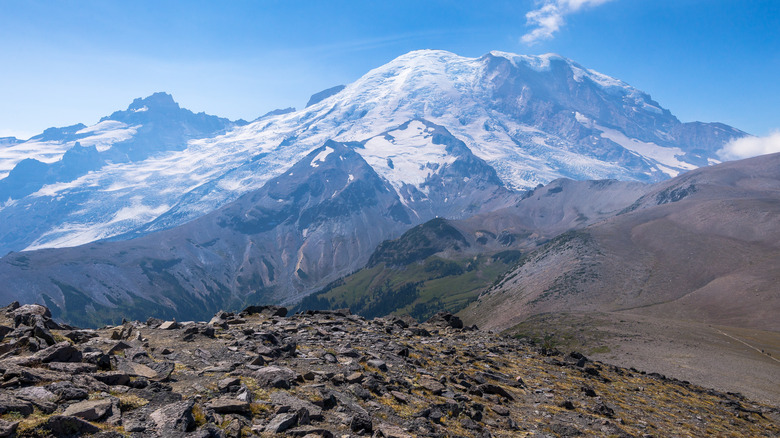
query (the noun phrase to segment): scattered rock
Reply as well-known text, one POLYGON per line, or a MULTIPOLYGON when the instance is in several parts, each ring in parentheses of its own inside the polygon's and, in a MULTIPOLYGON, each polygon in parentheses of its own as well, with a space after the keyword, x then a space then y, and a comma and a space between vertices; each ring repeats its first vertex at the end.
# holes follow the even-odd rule
POLYGON ((173 403, 158 409, 151 413, 149 417, 156 425, 158 433, 183 432, 187 432, 193 430, 196 424, 192 412, 194 403, 191 399, 179 402, 173 403))
POLYGON ((427 323, 433 325, 444 327, 448 327, 456 329, 462 329, 464 325, 461 319, 456 316, 448 312, 439 312, 428 320, 427 323))
POLYGON ((147 365, 152 370, 156 373, 156 376, 151 379, 163 382, 169 379, 171 375, 175 369, 175 363, 170 361, 165 361, 161 362, 153 362, 147 365))
POLYGON ((379 359, 372 359, 367 362, 367 365, 378 369, 381 371, 387 371, 388 369, 386 362, 379 359))
POLYGON ((390 393, 393 398, 400 403, 405 404, 409 403, 409 399, 407 395, 402 393, 398 391, 391 391, 390 393))
POLYGON ((40 426, 40 429, 48 431, 54 436, 59 437, 73 437, 100 432, 100 428, 78 417, 59 415, 54 415, 56 416, 49 417, 44 424, 40 426))
POLYGON ((15 412, 25 417, 33 413, 33 407, 32 403, 28 402, 6 394, 0 394, 0 415, 15 412))
POLYGON ((320 421, 323 417, 323 408, 310 402, 280 391, 281 392, 276 392, 271 395, 271 402, 276 406, 281 407, 285 407, 290 411, 296 411, 305 410, 309 419, 320 421))
POLYGON ((325 428, 316 426, 309 425, 305 425, 290 429, 285 430, 285 434, 295 437, 314 438, 333 438, 334 434, 329 430, 325 428))
POLYGON ((21 388, 15 391, 15 396, 27 400, 34 400, 48 402, 52 402, 57 400, 58 396, 53 393, 45 388, 43 387, 34 386, 28 387, 21 388))
POLYGON ((166 321, 161 324, 158 328, 161 330, 172 330, 177 329, 181 326, 174 320, 172 321, 166 321))
POLYGON ((350 428, 353 432, 358 433, 371 433, 373 430, 373 425, 371 419, 368 415, 364 414, 354 414, 350 422, 350 428))
POLYGON ((0 419, 0 437, 9 437, 14 436, 20 421, 8 421, 0 419))
POLYGON ((144 377, 148 379, 153 379, 158 377, 158 373, 151 368, 145 365, 127 360, 123 359, 117 359, 116 370, 123 372, 132 377, 144 377))
POLYGON ((83 363, 61 362, 51 362, 47 364, 47 368, 52 369, 50 370, 58 371, 70 374, 74 374, 95 373, 98 369, 97 365, 90 363, 83 363))
POLYGON ((565 354, 549 349, 540 352, 520 340, 460 329, 457 317, 442 312, 423 325, 409 319, 389 317, 369 321, 344 311, 312 311, 283 318, 280 308, 256 306, 239 313, 220 312, 210 326, 199 321, 171 324, 151 319, 145 324, 124 321, 121 326, 85 331, 53 323, 43 308, 16 306, 0 309, 0 436, 78 436, 120 437, 119 432, 139 437, 231 437, 278 434, 300 437, 364 436, 395 437, 463 435, 477 437, 533 435, 545 436, 604 435, 705 435, 712 430, 752 436, 780 436, 780 411, 751 401, 738 394, 719 392, 651 373, 647 375, 591 361, 578 353, 565 354), (617 422, 615 412, 605 402, 621 407, 617 422), (73 342, 49 342, 64 335, 73 342), (27 424, 37 424, 32 435, 27 424))
POLYGON ((96 400, 87 400, 71 405, 64 411, 63 415, 68 416, 75 416, 90 421, 96 421, 104 417, 108 412, 112 405, 111 400, 105 399, 100 399, 96 400))
POLYGON ((82 358, 82 352, 68 342, 60 342, 35 353, 31 358, 31 361, 43 363, 56 362, 81 362, 82 358))
POLYGON ((264 430, 265 432, 277 434, 283 432, 292 427, 296 425, 297 421, 297 415, 293 413, 283 413, 277 415, 265 426, 264 430))
POLYGON ((269 366, 258 369, 252 375, 260 386, 265 387, 288 389, 290 388, 297 375, 293 370, 285 367, 269 366))
POLYGON ((286 317, 289 310, 285 307, 273 306, 250 306, 246 308, 240 313, 246 316, 254 314, 262 314, 271 317, 286 317))
POLYGON ((250 411, 250 405, 248 402, 239 400, 237 398, 227 397, 220 397, 220 398, 212 400, 207 405, 216 412, 223 414, 229 413, 244 414, 248 414, 250 411))
POLYGON ((241 382, 240 378, 232 377, 227 377, 217 382, 217 389, 221 392, 227 392, 235 390, 240 387, 241 382))
POLYGON ((559 436, 566 437, 579 436, 583 433, 575 427, 568 425, 559 423, 555 423, 550 426, 552 432, 559 436))
POLYGON ((122 341, 117 341, 107 352, 108 355, 113 355, 118 353, 118 352, 132 348, 132 345, 131 345, 126 342, 122 341))
POLYGON ((504 406, 499 405, 495 405, 491 407, 491 410, 500 416, 508 416, 510 413, 509 409, 504 406))
POLYGON ((431 392, 432 394, 437 395, 441 395, 446 388, 443 384, 437 381, 430 378, 423 378, 420 382, 420 386, 431 392))

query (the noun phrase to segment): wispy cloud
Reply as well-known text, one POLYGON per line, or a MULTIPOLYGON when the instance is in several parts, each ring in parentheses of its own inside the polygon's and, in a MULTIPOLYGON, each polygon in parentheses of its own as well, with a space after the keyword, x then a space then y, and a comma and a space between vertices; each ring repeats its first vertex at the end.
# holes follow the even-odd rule
POLYGON ((765 137, 757 137, 749 136, 733 140, 728 143, 721 149, 717 153, 720 158, 724 160, 734 160, 747 158, 772 153, 780 152, 780 129, 765 137))
POLYGON ((526 13, 527 25, 535 28, 521 37, 521 41, 526 44, 532 45, 542 40, 551 39, 556 32, 565 24, 564 16, 580 11, 586 8, 598 6, 611 0, 542 0, 537 2, 538 8, 526 13))

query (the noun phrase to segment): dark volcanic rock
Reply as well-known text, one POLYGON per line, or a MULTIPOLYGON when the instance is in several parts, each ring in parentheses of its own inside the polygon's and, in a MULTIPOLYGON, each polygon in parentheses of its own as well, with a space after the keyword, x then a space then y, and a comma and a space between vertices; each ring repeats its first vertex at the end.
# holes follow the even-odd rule
POLYGON ((249 306, 240 313, 244 315, 260 314, 272 317, 283 317, 287 316, 288 310, 286 307, 274 306, 249 306))
POLYGON ((173 403, 158 409, 151 413, 148 417, 155 423, 158 433, 162 434, 174 432, 184 432, 191 431, 195 426, 195 420, 193 417, 193 409, 194 403, 192 400, 180 401, 182 402, 173 403))
POLYGON ((84 401, 71 405, 62 413, 67 416, 75 416, 90 421, 95 421, 104 417, 111 408, 112 404, 111 400, 105 399, 100 399, 96 400, 90 400, 84 401))
POLYGON ((292 370, 285 367, 269 366, 261 368, 253 373, 252 375, 260 386, 267 387, 289 389, 292 383, 296 378, 297 374, 292 370))
POLYGON ((76 417, 70 416, 56 415, 46 419, 48 420, 39 428, 50 432, 52 436, 59 437, 79 437, 88 434, 92 434, 100 432, 100 428, 86 421, 76 417))
POLYGON ((227 397, 222 397, 211 401, 210 401, 207 406, 215 411, 215 412, 223 414, 227 413, 248 414, 250 411, 250 404, 246 401, 242 401, 235 398, 227 397))
POLYGON ((82 358, 82 352, 68 342, 60 342, 34 354, 31 359, 42 363, 55 362, 81 362, 82 358))
POLYGON ((464 325, 462 321, 456 316, 450 313, 446 312, 439 312, 428 320, 426 323, 442 327, 449 327, 457 329, 462 329, 464 325))
POLYGON ((8 421, 0 419, 0 437, 7 437, 14 436, 15 432, 19 425, 19 421, 8 421))
POLYGON ((25 401, 19 399, 8 395, 0 395, 0 415, 15 412, 20 414, 24 416, 30 415, 33 411, 33 407, 32 403, 25 401))
POLYGON ((297 422, 297 415, 293 413, 284 413, 276 416, 271 420, 265 428, 265 431, 271 433, 280 433, 294 426, 297 422))
POLYGON ((99 373, 95 373, 93 376, 95 379, 110 386, 121 385, 125 385, 130 382, 130 376, 128 373, 120 371, 109 371, 111 372, 99 373))

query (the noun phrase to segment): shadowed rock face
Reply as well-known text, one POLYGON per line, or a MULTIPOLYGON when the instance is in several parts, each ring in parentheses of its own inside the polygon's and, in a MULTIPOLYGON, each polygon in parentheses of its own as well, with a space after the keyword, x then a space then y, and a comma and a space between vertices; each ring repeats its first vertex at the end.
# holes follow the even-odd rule
POLYGON ((568 354, 461 326, 457 317, 444 312, 424 324, 392 317, 369 320, 343 312, 309 312, 286 317, 282 308, 254 307, 238 313, 219 312, 210 322, 133 321, 92 331, 57 325, 49 333, 73 341, 52 344, 13 321, 37 319, 45 326, 55 325, 45 308, 13 304, 0 310, 0 326, 10 329, 3 342, 4 355, 0 361, 0 411, 0 430, 20 436, 77 436, 100 432, 155 437, 185 436, 243 436, 248 433, 330 437, 347 435, 411 437, 456 434, 463 436, 513 436, 532 429, 543 434, 597 436, 638 436, 653 428, 670 435, 706 435, 708 431, 755 436, 777 436, 779 410, 733 393, 724 393, 652 373, 608 365, 575 352, 568 354), (65 348, 79 354, 55 356, 51 353, 65 348))

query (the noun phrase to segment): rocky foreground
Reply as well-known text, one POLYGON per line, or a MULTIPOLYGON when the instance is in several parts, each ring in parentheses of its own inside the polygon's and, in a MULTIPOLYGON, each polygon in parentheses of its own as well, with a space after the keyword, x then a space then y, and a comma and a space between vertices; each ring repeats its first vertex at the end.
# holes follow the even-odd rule
POLYGON ((0 436, 201 437, 278 436, 317 437, 508 436, 780 436, 780 409, 752 402, 737 394, 726 394, 660 376, 594 362, 577 353, 563 354, 466 327, 454 316, 442 313, 423 325, 393 317, 370 320, 339 311, 313 312, 286 317, 286 309, 275 307, 251 307, 238 314, 220 312, 209 323, 150 320, 94 330, 80 330, 54 322, 45 306, 12 304, 0 310, 0 436))

